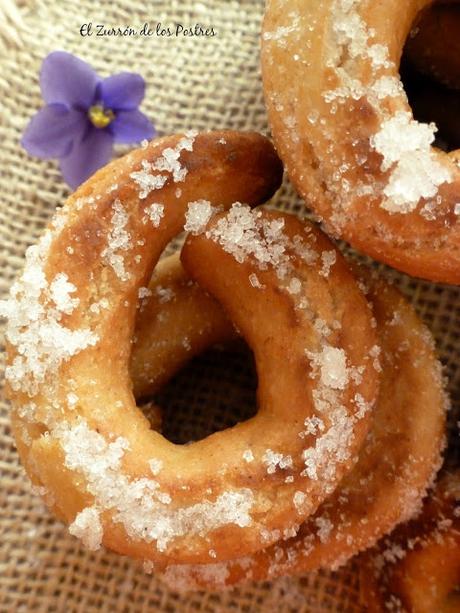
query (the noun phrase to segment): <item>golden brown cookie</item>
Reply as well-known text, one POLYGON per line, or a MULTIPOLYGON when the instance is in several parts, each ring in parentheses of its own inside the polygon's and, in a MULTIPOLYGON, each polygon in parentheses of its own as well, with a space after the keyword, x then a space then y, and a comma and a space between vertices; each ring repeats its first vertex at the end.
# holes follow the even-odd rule
POLYGON ((433 147, 436 126, 415 122, 399 76, 399 63, 403 47, 418 12, 431 3, 427 0, 389 0, 382 2, 350 0, 268 0, 262 34, 262 64, 264 88, 270 123, 276 147, 297 190, 324 224, 330 234, 348 241, 357 249, 406 273, 435 281, 460 284, 460 174, 455 154, 448 154, 433 147))

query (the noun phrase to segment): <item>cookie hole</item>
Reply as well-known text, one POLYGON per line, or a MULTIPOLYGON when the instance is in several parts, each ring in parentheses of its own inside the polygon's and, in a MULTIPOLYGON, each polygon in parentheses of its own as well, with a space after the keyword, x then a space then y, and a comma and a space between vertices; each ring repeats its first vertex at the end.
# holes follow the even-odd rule
POLYGON ((194 358, 167 383, 157 395, 138 403, 154 428, 159 427, 158 412, 152 408, 152 402, 161 409, 161 425, 159 429, 165 438, 176 444, 185 444, 203 439, 215 432, 224 430, 253 417, 257 411, 256 399, 257 377, 253 355, 248 346, 242 341, 238 341, 221 348, 212 348, 194 358))
POLYGON ((438 128, 434 145, 446 151, 460 149, 460 121, 459 117, 460 101, 460 6, 450 3, 434 4, 421 13, 414 23, 404 48, 400 68, 401 76, 415 119, 424 123, 434 122, 438 128))

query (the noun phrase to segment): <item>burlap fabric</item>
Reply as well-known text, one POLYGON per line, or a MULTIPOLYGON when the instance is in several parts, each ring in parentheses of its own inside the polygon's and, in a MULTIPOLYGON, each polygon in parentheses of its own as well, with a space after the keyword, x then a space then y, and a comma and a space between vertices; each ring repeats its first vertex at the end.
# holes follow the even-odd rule
MULTIPOLYGON (((149 87, 143 109, 154 121, 161 134, 188 129, 232 128, 268 131, 259 71, 259 35, 263 6, 262 0, 180 0, 147 2, 115 0, 98 3, 84 0, 74 3, 43 0, 18 3, 20 16, 9 30, 8 40, 0 42, 0 247, 0 290, 4 295, 21 266, 24 250, 35 240, 59 203, 68 195, 56 165, 28 157, 18 142, 28 120, 41 104, 37 75, 43 58, 54 49, 66 49, 89 61, 103 76, 127 69, 143 74, 149 87), (80 26, 85 23, 140 27, 144 22, 192 25, 198 22, 215 28, 214 38, 148 38, 80 37, 80 26)), ((135 563, 105 551, 87 553, 50 514, 33 494, 19 463, 10 432, 6 402, 1 403, 0 455, 2 482, 0 504, 0 611, 133 612, 281 612, 364 611, 359 604, 357 574, 351 565, 338 574, 319 573, 308 577, 250 586, 221 594, 177 595, 143 572, 135 563)), ((251 414, 253 403, 254 376, 248 358, 237 350, 226 354, 208 354, 197 360, 163 391, 160 400, 166 409, 167 434, 173 440, 188 440, 251 414)), ((405 292, 435 334, 454 403, 451 419, 449 462, 458 462, 454 430, 460 402, 460 289, 424 283, 384 269, 405 292)), ((274 205, 293 211, 304 210, 301 202, 286 181, 274 205)))

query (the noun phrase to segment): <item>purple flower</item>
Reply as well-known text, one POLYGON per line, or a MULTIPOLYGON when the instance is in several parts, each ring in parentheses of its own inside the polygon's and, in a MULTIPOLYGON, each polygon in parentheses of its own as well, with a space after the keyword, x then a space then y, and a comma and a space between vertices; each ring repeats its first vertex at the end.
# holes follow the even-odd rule
POLYGON ((46 105, 32 118, 25 131, 21 143, 29 153, 41 158, 59 158, 61 171, 66 182, 74 189, 110 160, 114 143, 133 143, 154 137, 155 131, 150 121, 138 108, 144 96, 145 81, 139 74, 124 72, 101 79, 90 65, 70 53, 57 51, 49 54, 43 61, 40 76, 41 93, 46 105))

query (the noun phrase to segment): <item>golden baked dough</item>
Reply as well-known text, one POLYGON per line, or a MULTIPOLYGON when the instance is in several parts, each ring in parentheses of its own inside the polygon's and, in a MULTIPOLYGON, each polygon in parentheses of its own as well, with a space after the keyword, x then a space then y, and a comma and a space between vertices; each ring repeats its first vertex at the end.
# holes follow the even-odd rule
MULTIPOLYGON (((396 290, 382 281, 371 280, 367 296, 373 306, 382 354, 382 377, 379 397, 373 416, 373 424, 352 471, 344 477, 338 488, 300 528, 295 536, 242 559, 212 565, 172 566, 163 571, 165 580, 173 587, 185 589, 215 589, 253 579, 264 580, 281 575, 300 574, 320 568, 336 568, 358 552, 371 546, 397 524, 410 518, 416 511, 440 464, 445 430, 445 400, 440 366, 436 359, 431 335, 418 318, 414 310, 396 290)), ((188 280, 177 256, 172 256, 160 263, 150 287, 152 293, 145 301, 137 321, 136 336, 143 339, 141 353, 134 346, 131 369, 135 390, 138 386, 137 378, 139 370, 143 382, 152 374, 150 386, 142 387, 142 393, 153 393, 159 389, 155 372, 161 367, 162 382, 168 380, 185 361, 187 356, 184 339, 191 355, 213 344, 234 338, 235 332, 215 301, 201 291, 196 284, 188 280), (168 335, 168 347, 156 344, 154 338, 164 338, 168 335), (140 371, 141 362, 147 365, 140 371), (164 301, 165 294, 170 300, 164 301)), ((363 279, 370 276, 361 270, 363 279)), ((313 430, 320 426, 311 422, 313 430)))
POLYGON ((388 0, 381 2, 365 0, 268 0, 262 35, 262 65, 264 88, 270 123, 277 149, 296 188, 333 236, 345 238, 357 249, 412 275, 453 284, 460 284, 460 174, 455 154, 447 154, 432 147, 435 127, 414 120, 398 74, 399 63, 404 43, 419 11, 430 4, 429 0, 388 0))
POLYGON ((95 549, 100 543, 129 556, 180 563, 223 560, 247 554, 277 540, 280 531, 290 531, 317 507, 347 471, 368 430, 370 410, 377 394, 378 374, 369 355, 376 340, 367 303, 339 253, 323 235, 293 219, 235 204, 228 215, 213 217, 215 204, 227 207, 239 196, 254 204, 278 187, 282 170, 269 141, 255 134, 212 133, 159 140, 100 171, 71 197, 37 247, 29 250, 25 271, 13 289, 8 311, 9 394, 15 407, 13 426, 23 462, 34 483, 44 490, 56 512, 70 524, 70 531, 95 549), (253 349, 259 373, 259 414, 252 420, 187 446, 174 445, 153 430, 134 402, 128 366, 136 307, 154 266, 167 242, 183 229, 194 234, 207 228, 206 235, 189 236, 181 253, 186 269, 202 286, 218 298, 253 349), (322 411, 325 432, 302 440, 298 436, 304 420, 322 411), (248 463, 243 455, 250 447, 255 459, 248 463), (366 411, 356 408, 355 397, 362 398, 366 411), (350 376, 357 368, 362 375, 359 382, 350 376), (299 506, 297 492, 304 492, 305 501, 299 506), (324 326, 317 330, 314 322, 321 316, 324 326))
POLYGON ((139 398, 154 394, 184 365, 192 358, 214 344, 225 343, 236 338, 237 334, 232 324, 218 303, 198 286, 185 272, 180 262, 178 254, 159 260, 148 288, 144 291, 140 301, 134 336, 130 367, 134 397, 139 398))
POLYGON ((267 199, 280 184, 283 169, 269 141, 256 133, 221 132, 191 133, 159 139, 103 168, 73 194, 37 244, 27 251, 25 271, 12 289, 10 300, 1 307, 7 318, 8 365, 6 369, 9 396, 13 404, 13 429, 21 458, 32 480, 56 514, 70 524, 70 532, 82 538, 91 549, 101 544, 127 555, 188 561, 209 559, 209 550, 215 548, 219 556, 233 554, 232 542, 237 538, 243 548, 252 549, 266 518, 251 514, 259 508, 249 481, 238 485, 228 477, 224 465, 225 449, 206 441, 189 447, 175 446, 151 429, 147 419, 135 405, 128 369, 135 315, 139 297, 165 245, 188 224, 203 223, 213 213, 213 205, 227 207, 240 198, 254 205, 267 199), (222 470, 210 473, 210 456, 222 470))
POLYGON ((362 596, 369 613, 378 613, 390 610, 399 613, 457 613, 460 608, 460 471, 444 474, 431 496, 427 498, 419 517, 397 529, 394 534, 382 541, 378 548, 365 556, 361 564, 361 586, 362 596))
POLYGON ((227 213, 214 216, 204 232, 188 236, 181 254, 181 259, 187 272, 202 287, 217 299, 253 351, 258 375, 258 412, 255 417, 228 430, 208 437, 211 446, 214 437, 232 436, 232 453, 235 458, 239 479, 254 479, 254 485, 260 492, 272 487, 277 492, 272 511, 276 519, 259 534, 258 549, 294 533, 302 520, 316 510, 319 504, 333 491, 340 479, 350 468, 367 432, 379 376, 377 360, 372 357, 378 350, 369 307, 343 257, 324 235, 309 224, 302 223, 294 216, 267 210, 255 210, 236 204, 227 213), (322 421, 322 430, 308 431, 309 423, 322 421))

